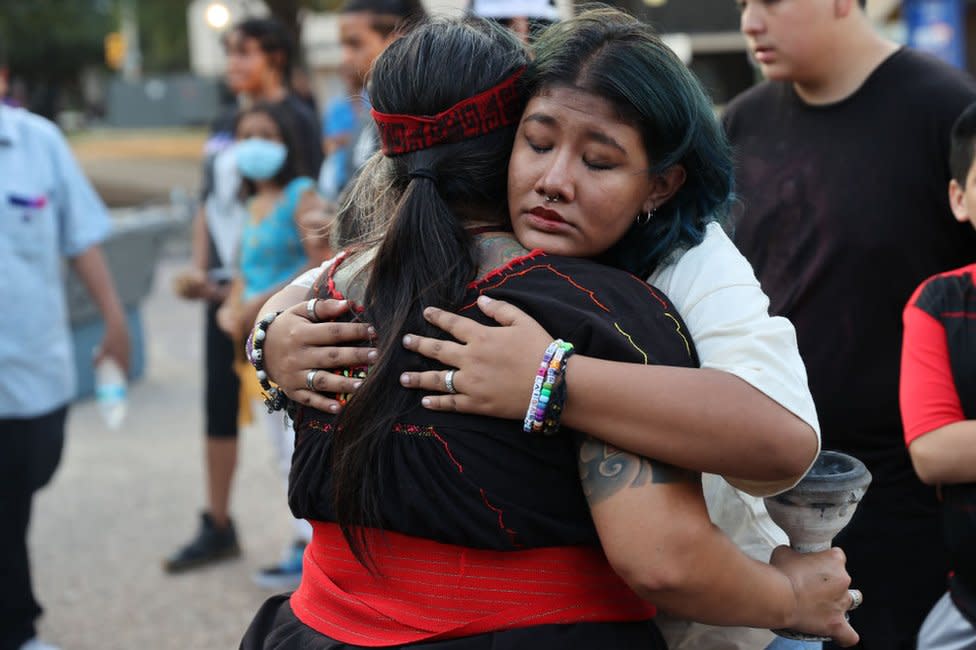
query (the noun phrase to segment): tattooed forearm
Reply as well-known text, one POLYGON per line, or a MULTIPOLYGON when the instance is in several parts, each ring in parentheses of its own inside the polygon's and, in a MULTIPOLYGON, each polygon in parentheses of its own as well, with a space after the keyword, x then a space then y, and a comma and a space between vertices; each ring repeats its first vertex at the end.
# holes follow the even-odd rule
POLYGON ((602 501, 627 488, 639 488, 651 483, 665 483, 699 481, 697 473, 646 458, 616 448, 606 443, 586 436, 582 441, 579 450, 579 471, 584 493, 591 505, 602 501))

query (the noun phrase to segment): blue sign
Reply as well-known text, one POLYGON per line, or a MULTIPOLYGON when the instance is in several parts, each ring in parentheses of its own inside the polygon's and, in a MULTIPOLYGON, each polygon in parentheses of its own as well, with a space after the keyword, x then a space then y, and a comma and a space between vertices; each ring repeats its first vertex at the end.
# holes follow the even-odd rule
POLYGON ((965 68, 965 51, 964 47, 965 27, 962 0, 903 0, 903 12, 908 34, 908 45, 913 48, 930 53, 951 64, 961 68, 965 68))

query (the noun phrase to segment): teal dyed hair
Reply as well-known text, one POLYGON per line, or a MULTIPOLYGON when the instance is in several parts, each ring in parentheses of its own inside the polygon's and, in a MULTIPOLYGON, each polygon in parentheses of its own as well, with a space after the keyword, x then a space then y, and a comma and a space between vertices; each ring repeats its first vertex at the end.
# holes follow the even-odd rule
POLYGON ((621 240, 603 256, 602 261, 644 277, 672 252, 701 243, 708 222, 726 218, 733 188, 733 166, 730 148, 709 99, 698 80, 654 32, 652 28, 624 12, 608 7, 598 7, 556 24, 541 33, 533 46, 535 57, 524 78, 524 89, 529 97, 555 87, 572 87, 595 95, 613 104, 621 120, 639 129, 651 165, 650 174, 654 176, 677 164, 684 167, 687 177, 685 183, 668 202, 661 206, 648 225, 633 225, 621 240))

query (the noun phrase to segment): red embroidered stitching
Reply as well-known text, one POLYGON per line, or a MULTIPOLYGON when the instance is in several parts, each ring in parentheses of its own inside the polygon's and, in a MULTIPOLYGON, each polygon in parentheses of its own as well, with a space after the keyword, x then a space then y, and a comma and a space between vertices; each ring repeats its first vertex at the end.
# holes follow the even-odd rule
MULTIPOLYGON (((606 312, 610 314, 610 310, 597 299, 595 292, 579 284, 568 275, 558 271, 549 264, 541 265, 535 265, 505 277, 501 281, 494 285, 482 289, 481 293, 503 286, 506 282, 515 277, 524 275, 534 270, 546 270, 561 278, 587 295, 593 303, 606 312)), ((476 305, 476 301, 461 308, 461 310, 470 309, 476 305)))
POLYGON ((516 266, 524 264, 540 256, 546 255, 542 249, 534 249, 526 254, 521 256, 515 257, 506 264, 493 270, 483 277, 470 282, 468 286, 469 289, 474 289, 481 285, 506 272, 513 270, 516 266))
POLYGON ((337 299, 341 300, 345 299, 341 291, 339 291, 335 284, 334 275, 341 263, 345 260, 348 255, 348 252, 343 251, 338 255, 328 271, 328 287, 330 296, 337 299))
POLYGON ((654 288, 645 281, 640 279, 635 276, 630 276, 642 286, 666 309, 668 308, 668 305, 654 289, 654 288))
POLYGON ((433 426, 427 425, 404 424, 396 423, 393 428, 394 432, 410 435, 415 435, 434 438, 443 446, 448 457, 454 464, 457 468, 459 473, 463 473, 463 466, 454 456, 450 449, 448 444, 436 431, 433 426))
POLYGON ((479 489, 484 505, 497 514, 497 517, 499 528, 509 536, 509 540, 512 545, 516 547, 522 546, 516 541, 517 533, 505 526, 503 516, 503 511, 491 504, 488 500, 486 491, 482 488, 479 489))

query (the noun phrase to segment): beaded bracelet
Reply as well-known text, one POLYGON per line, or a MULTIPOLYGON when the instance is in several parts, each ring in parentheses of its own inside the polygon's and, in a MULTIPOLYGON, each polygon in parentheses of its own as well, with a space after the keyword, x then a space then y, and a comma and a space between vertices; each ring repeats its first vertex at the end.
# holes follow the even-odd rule
POLYGON ((265 393, 265 403, 269 413, 282 410, 287 406, 289 400, 286 394, 279 388, 271 384, 264 366, 264 352, 263 348, 268 329, 272 322, 283 312, 279 310, 265 315, 260 319, 249 337, 247 355, 256 372, 258 380, 262 389, 265 393))
POLYGON ((566 364, 574 349, 571 343, 556 339, 546 349, 533 385, 533 391, 523 424, 523 430, 527 433, 540 433, 544 435, 553 435, 559 431, 560 419, 566 397, 565 381, 566 364))
POLYGON ((544 392, 548 387, 549 395, 545 402, 545 408, 537 409, 532 431, 547 436, 558 433, 560 426, 561 416, 566 397, 566 387, 565 376, 568 360, 574 351, 572 344, 563 343, 550 364, 550 368, 547 372, 547 380, 543 386, 543 395, 540 399, 540 404, 546 396, 544 392))

